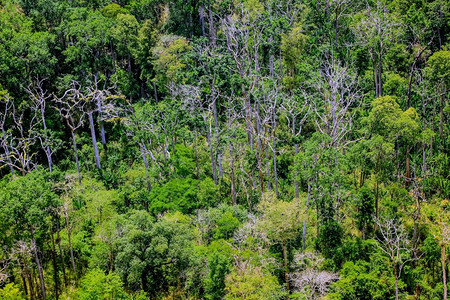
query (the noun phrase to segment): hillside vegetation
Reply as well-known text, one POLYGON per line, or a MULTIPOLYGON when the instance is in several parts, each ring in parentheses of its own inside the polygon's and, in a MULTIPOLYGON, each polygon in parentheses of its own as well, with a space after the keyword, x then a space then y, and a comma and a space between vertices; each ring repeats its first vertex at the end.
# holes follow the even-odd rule
POLYGON ((136 299, 275 300, 325 299, 334 300, 367 299, 447 299, 448 270, 450 263, 450 3, 442 0, 119 0, 0 0, 0 299, 72 299, 77 300, 136 299))

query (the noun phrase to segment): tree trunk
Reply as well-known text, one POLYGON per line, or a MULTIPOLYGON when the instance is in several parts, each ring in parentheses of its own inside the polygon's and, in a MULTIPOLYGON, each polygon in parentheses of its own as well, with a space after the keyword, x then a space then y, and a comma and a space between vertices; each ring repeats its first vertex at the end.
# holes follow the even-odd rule
POLYGON ((443 287, 444 288, 443 295, 443 299, 446 300, 447 300, 447 284, 446 269, 445 265, 446 259, 446 255, 445 244, 441 245, 441 259, 442 269, 443 287))
POLYGON ((399 277, 397 273, 398 273, 397 270, 397 265, 398 264, 394 263, 394 269, 395 285, 395 294, 396 300, 400 299, 399 298, 398 283, 398 277, 399 277))
POLYGON ((214 182, 217 186, 218 182, 217 175, 216 164, 213 151, 213 146, 212 146, 210 130, 209 129, 208 124, 205 120, 206 128, 207 132, 206 130, 207 141, 209 148, 211 164, 212 169, 212 173, 214 181, 214 182))
MULTIPOLYGON (((101 100, 99 96, 98 98, 97 103, 97 109, 99 113, 100 117, 100 127, 101 141, 103 145, 106 145, 106 140, 105 133, 104 124, 102 120, 103 116, 101 100)), ((130 55, 129 53, 128 55, 130 55)))
POLYGON ((375 202, 376 208, 376 218, 378 218, 379 208, 379 192, 378 183, 378 179, 377 179, 375 184, 376 184, 375 198, 376 202, 375 200, 376 204, 375 202))
POLYGON ((215 48, 216 44, 216 34, 214 26, 214 22, 213 13, 211 7, 211 5, 208 9, 209 13, 209 33, 210 43, 213 48, 215 48))
POLYGON ((29 282, 30 298, 31 299, 35 298, 35 294, 33 281, 32 274, 30 269, 26 263, 25 261, 25 268, 27 272, 27 277, 29 282))
POLYGON ((204 5, 203 2, 200 6, 199 12, 200 24, 201 22, 202 36, 205 37, 206 35, 205 28, 204 13, 205 15, 204 9, 204 5))
MULTIPOLYGON (((273 155, 274 173, 274 180, 275 192, 277 197, 279 196, 278 189, 278 183, 277 170, 276 153, 276 141, 275 132, 272 137, 273 149, 273 155)), ((275 131, 275 127, 274 125, 274 129, 275 131)))
MULTIPOLYGON (((295 176, 295 195, 296 199, 299 199, 299 183, 297 177, 299 176, 298 169, 295 174, 296 178, 295 176)), ((295 144, 295 154, 298 155, 299 151, 298 144, 295 144)))
POLYGON ((415 59, 411 68, 410 73, 408 85, 407 103, 407 110, 411 105, 411 97, 412 83, 414 71, 414 68, 416 63, 416 59, 415 59))
MULTIPOLYGON (((11 173, 13 175, 15 174, 13 164, 12 166, 12 162, 10 158, 8 146, 6 142, 5 142, 5 148, 4 146, 6 156, 8 159, 8 161, 11 173)), ((6 136, 5 131, 2 126, 2 129, 3 139, 6 141, 6 136)))
POLYGON ((68 240, 70 252, 71 257, 71 261, 74 274, 75 278, 76 276, 76 267, 74 258, 73 249, 71 241, 71 230, 69 222, 68 214, 66 208, 64 208, 64 214, 67 228, 68 240))
POLYGON ((49 172, 52 173, 52 156, 50 147, 44 147, 47 149, 44 149, 44 150, 46 154, 47 160, 48 160, 49 172))
MULTIPOLYGON (((304 251, 306 248, 306 217, 305 220, 303 222, 302 242, 302 250, 304 251)), ((306 208, 307 212, 309 208, 309 203, 311 191, 311 186, 309 182, 308 183, 308 190, 306 204, 306 208)))
POLYGON ((219 175, 219 176, 220 181, 223 177, 223 173, 222 160, 222 154, 220 153, 217 154, 218 159, 219 175))
POLYGON ((194 133, 194 152, 196 167, 196 178, 198 179, 200 178, 199 173, 199 164, 198 160, 197 143, 197 131, 195 128, 194 133))
MULTIPOLYGON (((241 84, 242 94, 243 92, 244 98, 245 113, 246 123, 246 127, 248 140, 250 147, 250 149, 253 153, 253 142, 252 129, 251 118, 252 120, 251 112, 251 108, 250 101, 247 96, 247 94, 245 90, 244 84, 241 84)), ((242 76, 241 74, 241 78, 244 78, 243 74, 242 76)))
POLYGON ((39 279, 41 287, 42 297, 43 295, 43 300, 46 300, 46 293, 45 286, 44 282, 43 271, 38 254, 36 240, 35 242, 34 233, 32 229, 31 231, 32 239, 32 243, 35 259, 37 266, 39 275, 39 279))
POLYGON ((383 96, 383 92, 382 75, 382 56, 380 53, 379 57, 378 66, 378 72, 379 80, 378 78, 379 90, 379 97, 381 97, 383 96))
POLYGON ((57 225, 57 242, 59 250, 59 254, 61 263, 61 267, 63 272, 63 276, 64 282, 65 287, 69 286, 68 285, 66 273, 65 268, 64 258, 64 254, 62 250, 61 244, 60 231, 60 222, 58 217, 57 221, 56 225, 57 225))
POLYGON ((378 84, 378 80, 377 69, 376 62, 374 58, 372 58, 372 60, 374 76, 375 89, 376 93, 376 98, 380 97, 379 93, 378 84))
POLYGON ((21 270, 21 276, 22 280, 23 288, 25 295, 29 295, 27 286, 26 277, 25 269, 23 265, 24 264, 20 264, 21 270))
POLYGON ((406 185, 409 185, 410 179, 410 158, 409 156, 410 152, 410 148, 408 142, 406 142, 406 162, 405 160, 406 170, 405 174, 406 180, 406 185))
POLYGON ((74 154, 76 163, 78 178, 78 182, 80 186, 81 184, 81 175, 79 161, 78 157, 77 148, 76 140, 74 130, 71 130, 72 139, 74 150, 74 154))
POLYGON ((146 154, 144 148, 144 146, 141 147, 141 152, 144 164, 146 178, 147 184, 147 190, 150 191, 151 191, 152 187, 151 188, 151 183, 149 177, 149 173, 148 168, 149 168, 146 154))
POLYGON ((229 142, 230 161, 231 173, 231 185, 232 203, 234 205, 236 205, 236 194, 235 177, 234 160, 233 151, 233 147, 231 142, 229 142))
POLYGON ((286 285, 286 288, 288 295, 290 290, 289 277, 288 261, 287 256, 287 250, 286 243, 283 243, 282 246, 284 262, 284 269, 286 285))
POLYGON ((444 117, 443 113, 444 107, 444 91, 441 95, 440 102, 440 118, 439 129, 440 137, 442 140, 443 136, 443 121, 444 117))
POLYGON ((96 167, 99 169, 101 169, 99 154, 96 137, 94 123, 93 117, 93 113, 89 111, 88 116, 90 125, 90 129, 91 133, 92 141, 94 149, 94 153, 96 162, 96 167))
POLYGON ((266 168, 267 184, 267 188, 270 192, 272 189, 271 185, 270 172, 270 159, 268 147, 266 146, 265 152, 266 156, 266 168))
POLYGON ((56 254, 55 243, 53 233, 54 232, 50 232, 51 239, 52 251, 51 255, 52 257, 52 261, 54 272, 55 293, 55 298, 58 299, 59 297, 59 291, 58 276, 56 258, 56 254))

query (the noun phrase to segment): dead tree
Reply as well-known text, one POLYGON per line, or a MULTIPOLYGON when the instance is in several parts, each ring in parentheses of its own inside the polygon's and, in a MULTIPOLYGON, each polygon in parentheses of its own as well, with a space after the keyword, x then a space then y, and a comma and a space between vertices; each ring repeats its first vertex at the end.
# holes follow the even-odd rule
POLYGON ((81 185, 81 175, 78 154, 75 131, 83 125, 85 116, 84 106, 86 103, 84 100, 84 98, 79 96, 79 85, 73 81, 72 87, 65 91, 61 98, 54 96, 52 100, 56 103, 55 107, 66 122, 67 126, 70 128, 72 139, 77 170, 79 184, 81 185))
POLYGON ((237 204, 237 187, 236 180, 235 149, 234 142, 238 137, 237 133, 240 125, 238 121, 242 119, 243 116, 236 106, 236 102, 234 101, 233 97, 229 97, 227 103, 227 114, 225 139, 228 140, 228 145, 230 165, 231 194, 232 198, 232 204, 235 205, 237 204))
POLYGON ((41 145, 41 147, 45 154, 47 158, 48 163, 49 171, 52 172, 53 166, 52 155, 57 151, 58 151, 61 145, 61 141, 57 139, 52 131, 47 129, 47 124, 45 114, 47 103, 51 100, 52 96, 45 88, 44 85, 45 79, 41 79, 36 76, 36 80, 25 89, 33 102, 33 106, 31 107, 35 114, 39 117, 42 124, 42 130, 36 130, 35 134, 41 145))
POLYGON ((25 124, 25 115, 27 112, 28 108, 17 110, 10 96, 6 96, 3 105, 3 109, 0 113, 0 123, 2 134, 0 137, 0 145, 3 149, 4 153, 0 154, 0 161, 1 165, 8 165, 10 168, 12 173, 14 174, 14 168, 20 171, 22 175, 32 171, 37 165, 34 159, 37 153, 34 150, 34 145, 37 139, 35 129, 38 125, 38 121, 35 115, 31 114, 31 116, 25 124), (7 121, 11 124, 6 129, 7 121))
MULTIPOLYGON (((291 130, 292 138, 294 142, 295 155, 297 156, 299 153, 299 138, 301 134, 304 122, 305 123, 310 112, 310 106, 307 95, 303 91, 303 101, 300 101, 292 96, 285 99, 281 104, 281 109, 288 122, 288 125, 291 130)), ((306 246, 306 217, 303 221, 302 244, 302 249, 304 250, 306 246)), ((299 185, 298 178, 300 172, 296 171, 295 176, 295 195, 296 199, 299 199, 299 185)), ((308 180, 308 186, 306 204, 307 209, 309 208, 309 204, 311 193, 311 184, 308 180)))
POLYGON ((363 13, 363 18, 353 27, 353 31, 360 45, 368 49, 371 60, 373 64, 374 78, 376 97, 380 97, 383 96, 383 86, 382 82, 383 64, 383 57, 389 48, 390 42, 398 38, 400 25, 394 22, 394 18, 389 14, 389 10, 386 3, 381 0, 376 0, 375 7, 371 7, 367 2, 367 8, 363 13))
POLYGON ((322 299, 328 292, 330 284, 339 279, 338 274, 329 271, 321 270, 323 266, 325 259, 314 252, 299 252, 294 256, 293 267, 294 271, 290 275, 290 280, 294 289, 295 290, 305 295, 306 299, 322 299))
POLYGON ((218 117, 214 115, 214 108, 219 97, 219 91, 213 87, 209 94, 204 94, 201 89, 202 81, 197 86, 187 85, 179 85, 177 88, 176 95, 182 98, 185 108, 195 116, 201 116, 205 130, 210 156, 211 166, 213 178, 216 185, 218 184, 217 166, 214 151, 214 143, 213 138, 214 134, 219 135, 218 124, 213 130, 214 119, 218 117))
POLYGON ((377 235, 377 245, 381 251, 383 251, 388 257, 392 265, 393 274, 395 279, 395 290, 396 300, 399 300, 398 280, 400 279, 404 266, 409 262, 416 258, 411 258, 411 250, 409 247, 409 241, 406 233, 402 225, 395 219, 376 219, 376 223, 379 229, 379 235, 377 235))
POLYGON ((1 167, 5 165, 9 166, 12 176, 15 173, 10 154, 10 146, 9 144, 11 132, 7 130, 6 123, 11 110, 12 110, 13 102, 9 95, 5 94, 6 95, 1 95, 1 99, 0 124, 1 135, 0 140, 0 145, 5 153, 0 154, 0 159, 1 167))
POLYGON ((331 145, 337 149, 341 148, 350 142, 345 140, 346 136, 352 129, 352 121, 356 110, 350 111, 354 106, 359 106, 360 95, 357 86, 358 82, 356 76, 348 66, 343 66, 338 60, 332 59, 326 62, 320 70, 320 74, 316 77, 312 86, 320 94, 320 100, 313 96, 311 103, 316 116, 316 124, 319 131, 323 134, 328 135, 331 139, 331 145))
MULTIPOLYGON (((306 121, 310 111, 310 106, 306 95, 304 92, 302 101, 296 97, 292 96, 286 97, 280 106, 281 110, 288 122, 288 125, 291 130, 291 135, 294 142, 294 147, 296 156, 299 152, 299 138, 302 131, 303 125, 306 121)), ((299 183, 297 178, 295 180, 295 196, 298 200, 299 196, 299 183)), ((297 171, 296 177, 299 177, 297 171)))

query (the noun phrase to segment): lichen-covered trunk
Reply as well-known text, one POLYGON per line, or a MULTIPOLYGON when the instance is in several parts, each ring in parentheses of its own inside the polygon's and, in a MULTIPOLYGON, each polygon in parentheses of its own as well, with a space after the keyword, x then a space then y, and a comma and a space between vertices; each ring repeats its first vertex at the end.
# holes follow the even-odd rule
POLYGON ((96 163, 96 167, 99 169, 101 169, 101 167, 99 155, 99 151, 97 145, 96 135, 95 130, 93 117, 93 113, 91 111, 88 115, 90 127, 92 142, 94 150, 95 159, 96 163))

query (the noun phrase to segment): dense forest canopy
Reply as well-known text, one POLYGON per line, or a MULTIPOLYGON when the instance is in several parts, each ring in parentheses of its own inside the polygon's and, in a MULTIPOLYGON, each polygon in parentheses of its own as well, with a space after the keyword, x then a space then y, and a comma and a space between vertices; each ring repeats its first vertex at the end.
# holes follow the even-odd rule
POLYGON ((0 299, 228 299, 447 299, 448 270, 450 265, 450 2, 443 0, 105 0, 0 0, 0 299))

